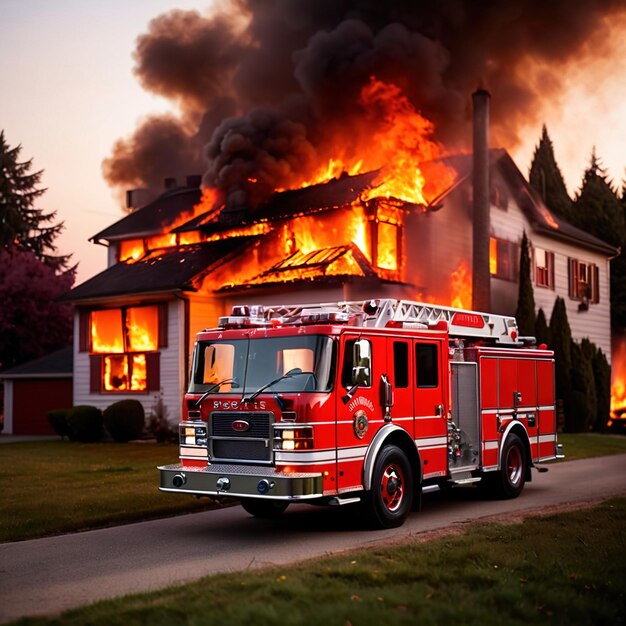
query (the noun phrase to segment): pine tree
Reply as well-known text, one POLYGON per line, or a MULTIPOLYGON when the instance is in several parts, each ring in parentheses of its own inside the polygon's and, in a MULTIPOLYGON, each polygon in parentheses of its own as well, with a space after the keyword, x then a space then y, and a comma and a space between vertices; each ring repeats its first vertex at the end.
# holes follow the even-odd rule
POLYGON ((597 401, 596 386, 589 351, 583 351, 582 347, 577 342, 571 341, 571 394, 569 400, 566 404, 566 423, 568 432, 587 432, 591 431, 596 421, 597 413, 597 401))
POLYGON ((533 288, 531 278, 531 269, 529 247, 528 239, 524 231, 522 239, 520 254, 519 279, 519 285, 517 309, 515 315, 518 325, 519 331, 522 336, 530 336, 534 335, 536 318, 535 313, 535 306, 533 288))
POLYGON ((572 207, 571 223, 581 229, 617 248, 621 248, 622 254, 611 261, 610 283, 611 295, 611 315, 612 323, 615 328, 626 328, 626 219, 623 200, 621 201, 603 169, 594 149, 590 159, 590 164, 584 174, 583 182, 572 207))
POLYGON ((581 229, 616 247, 621 246, 626 238, 626 223, 624 215, 624 207, 612 184, 607 178, 607 174, 593 148, 590 159, 590 163, 584 174, 581 188, 576 195, 572 208, 571 223, 581 229))
POLYGON ((550 330, 548 326, 544 311, 541 307, 537 314, 535 325, 535 329, 534 333, 537 340, 537 344, 545 344, 550 347, 552 342, 550 330))
POLYGON ((9 252, 13 250, 32 251, 37 258, 56 270, 67 269, 70 256, 54 255, 55 248, 54 241, 63 228, 63 222, 54 223, 56 212, 44 213, 42 209, 35 207, 35 202, 45 193, 46 189, 39 187, 43 171, 31 172, 32 160, 20 161, 21 145, 11 148, 5 140, 4 131, 0 131, 0 248, 9 252))
POLYGON ((571 385, 570 372, 572 363, 571 354, 571 331, 568 320, 565 302, 562 297, 557 297, 552 312, 549 325, 552 342, 551 346, 554 351, 555 361, 555 392, 557 404, 562 407, 565 413, 565 429, 569 430, 570 415, 572 411, 571 400, 571 385))
POLYGON ((610 414, 611 372, 611 368, 606 358, 601 349, 587 339, 581 340, 581 349, 586 356, 590 363, 595 383, 596 399, 596 403, 595 420, 591 429, 597 432, 602 432, 606 429, 610 414))
POLYGON ((542 134, 539 143, 535 149, 529 175, 529 181, 532 187, 537 190, 547 207, 557 215, 569 222, 572 202, 568 194, 562 174, 556 162, 552 142, 548 133, 545 123, 542 128, 542 134))

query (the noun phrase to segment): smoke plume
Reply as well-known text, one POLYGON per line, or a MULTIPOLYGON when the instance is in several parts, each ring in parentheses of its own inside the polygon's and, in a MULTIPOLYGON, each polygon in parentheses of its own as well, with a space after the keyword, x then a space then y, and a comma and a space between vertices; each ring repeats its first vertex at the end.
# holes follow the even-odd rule
POLYGON ((567 65, 610 29, 611 18, 626 11, 623 0, 550 0, 443 0, 436 2, 400 0, 223 0, 213 12, 175 11, 155 18, 137 42, 135 74, 145 88, 170 99, 179 106, 180 117, 149 118, 128 138, 119 140, 103 166, 107 181, 116 189, 134 186, 159 187, 165 177, 204 172, 204 184, 221 188, 234 205, 253 207, 264 201, 272 190, 305 180, 324 160, 338 156, 348 159, 373 137, 378 121, 364 109, 359 96, 372 77, 399 86, 414 108, 434 124, 434 138, 451 150, 466 148, 471 136, 468 113, 471 93, 481 85, 493 94, 491 143, 513 149, 519 141, 522 125, 533 123, 546 100, 559 94, 567 65))

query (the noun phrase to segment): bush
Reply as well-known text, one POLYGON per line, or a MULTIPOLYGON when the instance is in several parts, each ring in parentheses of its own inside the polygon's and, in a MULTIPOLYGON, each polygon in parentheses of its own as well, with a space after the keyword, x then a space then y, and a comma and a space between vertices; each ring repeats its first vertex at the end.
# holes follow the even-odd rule
POLYGON ((71 436, 68 424, 68 415, 71 409, 56 409, 48 412, 47 417, 50 424, 56 433, 62 438, 71 436))
POLYGON ((131 440, 140 438, 143 434, 145 418, 144 409, 142 405, 138 400, 128 399, 116 402, 105 409, 103 414, 104 424, 106 428, 114 440, 118 442, 127 442, 131 440))
POLYGON ((79 405, 71 409, 68 413, 67 417, 68 433, 71 440, 82 442, 95 442, 101 440, 103 432, 103 419, 101 410, 95 407, 86 405, 79 405))

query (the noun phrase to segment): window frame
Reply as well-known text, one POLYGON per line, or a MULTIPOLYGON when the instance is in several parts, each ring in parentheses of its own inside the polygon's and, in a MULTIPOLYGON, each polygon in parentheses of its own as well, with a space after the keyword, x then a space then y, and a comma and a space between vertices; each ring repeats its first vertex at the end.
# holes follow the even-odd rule
POLYGON ((534 271, 535 285, 538 287, 554 290, 555 288, 555 253, 542 247, 537 247, 533 248, 535 264, 535 273, 534 271), (544 259, 545 265, 539 265, 538 255, 539 251, 545 255, 544 259))
POLYGON ((599 267, 594 263, 570 257, 568 260, 568 270, 569 296, 571 300, 579 301, 584 304, 596 304, 600 302, 599 285, 599 267), (581 277, 584 270, 584 279, 581 277))

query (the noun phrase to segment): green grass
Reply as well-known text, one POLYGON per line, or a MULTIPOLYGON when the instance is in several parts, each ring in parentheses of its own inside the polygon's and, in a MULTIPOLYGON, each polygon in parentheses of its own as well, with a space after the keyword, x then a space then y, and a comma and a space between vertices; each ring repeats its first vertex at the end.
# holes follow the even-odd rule
MULTIPOLYGON (((177 445, 159 445, 151 443, 105 444, 83 444, 59 440, 51 441, 0 443, 0 541, 13 541, 163 516, 182 512, 206 509, 212 506, 207 499, 197 500, 191 497, 175 494, 166 494, 159 491, 157 465, 177 462, 178 451, 177 445)), ((626 437, 609 435, 586 434, 582 435, 563 434, 558 437, 564 445, 566 460, 616 453, 626 453, 626 437)))
POLYGON ((13 541, 126 522, 209 508, 208 500, 158 492, 159 477, 156 465, 177 462, 178 445, 143 443, 117 444, 113 443, 85 444, 58 440, 52 441, 0 443, 0 541, 13 541))
POLYGON ((592 433, 577 434, 565 433, 558 434, 558 441, 563 444, 565 455, 565 460, 572 460, 591 457, 602 456, 622 453, 626 453, 626 436, 620 435, 607 435, 592 433))
POLYGON ((397 547, 371 549, 290 566, 209 577, 184 586, 99 603, 52 618, 20 620, 19 625, 109 626, 158 625, 281 625, 331 626, 392 624, 506 626, 535 624, 592 625, 622 625, 626 618, 626 541, 626 498, 605 502, 596 508, 529 519, 517 524, 476 524, 462 535, 420 542, 418 538, 397 547))

